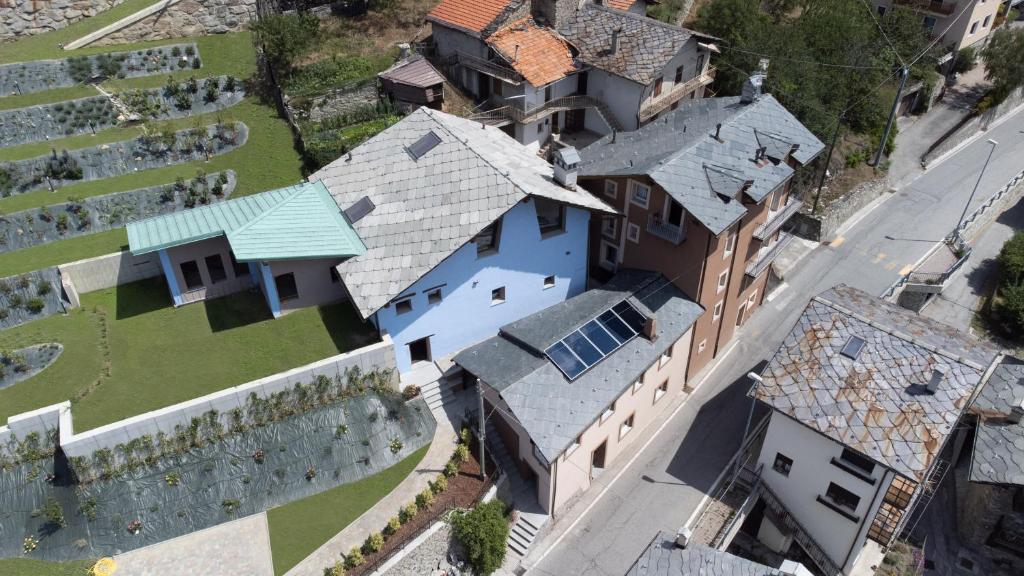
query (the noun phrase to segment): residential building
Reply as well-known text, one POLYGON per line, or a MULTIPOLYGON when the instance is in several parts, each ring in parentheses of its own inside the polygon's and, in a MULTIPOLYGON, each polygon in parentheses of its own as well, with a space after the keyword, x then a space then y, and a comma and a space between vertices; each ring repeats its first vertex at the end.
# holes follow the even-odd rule
POLYGON ((192 274, 205 290, 175 304, 214 296, 202 266, 214 252, 239 271, 247 267, 266 295, 275 317, 291 308, 322 303, 326 299, 348 298, 359 313, 394 340, 399 371, 406 372, 417 362, 432 362, 496 333, 499 327, 580 293, 585 289, 587 237, 591 210, 605 215, 615 211, 589 194, 557 183, 551 166, 495 128, 423 107, 311 176, 298 200, 286 190, 222 202, 203 208, 150 219, 128 226, 132 253, 160 250, 172 296, 182 277, 192 274), (153 239, 140 244, 141 230, 151 231, 153 239), (212 223, 206 214, 223 212, 224 216, 212 223), (205 225, 196 231, 181 222, 205 225), (166 229, 174 241, 162 241, 166 229), (255 201, 263 213, 248 207, 255 201))
POLYGON ((955 51, 985 41, 991 31, 1001 2, 997 0, 876 0, 876 9, 881 16, 889 10, 896 9, 910 9, 920 14, 923 25, 933 38, 938 38, 940 43, 955 51))
POLYGON ((473 118, 503 128, 523 144, 538 150, 554 139, 585 143, 611 131, 633 130, 687 98, 703 97, 705 87, 713 81, 714 71, 708 64, 713 38, 643 16, 643 1, 615 0, 607 3, 571 0, 443 0, 429 15, 436 58, 451 80, 479 99, 481 112, 473 118))
POLYGON ((813 298, 762 374, 754 395, 772 409, 756 462, 761 504, 750 507, 744 525, 772 550, 784 554, 796 541, 825 574, 852 574, 879 564, 883 552, 901 533, 948 467, 958 426, 977 392, 993 372, 999 356, 996 349, 949 327, 842 284, 813 298))
POLYGON ((707 546, 694 544, 683 547, 679 545, 674 534, 660 532, 640 555, 632 567, 626 572, 625 576, 813 576, 801 563, 786 560, 780 568, 774 568, 707 546))
POLYGON ((695 327, 688 372, 693 375, 724 350, 737 328, 760 306, 765 295, 772 262, 791 239, 782 229, 786 221, 801 208, 801 200, 789 193, 794 173, 821 153, 824 145, 772 96, 760 94, 760 75, 749 80, 743 96, 692 100, 636 131, 608 135, 580 151, 579 185, 618 209, 624 215, 592 222, 590 246, 591 274, 600 281, 622 267, 657 270, 673 281, 686 295, 708 310, 695 327))
POLYGON ((685 377, 691 325, 703 311, 659 273, 623 269, 608 283, 505 326, 494 336, 457 354, 453 360, 481 384, 486 413, 494 420, 499 437, 521 474, 536 481, 537 501, 546 513, 554 513, 587 487, 614 460, 629 456, 631 444, 662 410, 685 391, 685 377))

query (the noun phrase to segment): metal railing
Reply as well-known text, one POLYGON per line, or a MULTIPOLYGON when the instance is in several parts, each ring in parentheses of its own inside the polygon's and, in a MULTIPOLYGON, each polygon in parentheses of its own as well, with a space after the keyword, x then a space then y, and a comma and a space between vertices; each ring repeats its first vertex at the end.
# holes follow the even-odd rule
POLYGON ((803 204, 802 201, 794 197, 790 197, 789 201, 778 211, 773 214, 770 212, 767 220, 753 232, 753 238, 760 240, 764 240, 776 232, 795 214, 799 211, 803 204))
POLYGON ((587 95, 570 95, 556 98, 528 110, 524 110, 516 106, 508 105, 471 115, 470 119, 496 125, 513 122, 524 124, 532 123, 544 117, 558 112, 584 108, 595 108, 608 125, 615 131, 622 131, 621 126, 604 103, 598 99, 587 95))
POLYGON ((460 51, 444 60, 444 64, 448 65, 457 64, 476 70, 485 74, 516 85, 520 84, 525 78, 513 69, 502 64, 469 54, 460 51))
POLYGON ((781 252, 793 239, 792 235, 783 232, 772 246, 766 249, 762 248, 758 253, 754 261, 746 268, 745 273, 749 276, 755 278, 764 272, 781 252))
POLYGON ((708 67, 704 72, 682 83, 677 85, 667 92, 657 97, 645 105, 641 107, 639 114, 640 121, 645 121, 663 111, 682 98, 691 92, 702 86, 708 85, 714 81, 716 71, 715 67, 708 67))
POLYGON ((668 223, 652 214, 648 218, 647 231, 652 234, 668 241, 676 245, 682 244, 686 237, 686 230, 681 226, 676 226, 668 223))
POLYGON ((256 286, 256 283, 249 274, 232 280, 226 280, 207 286, 203 286, 183 292, 181 295, 181 305, 189 304, 205 300, 212 299, 243 291, 256 286))
POLYGON ((910 8, 929 12, 945 16, 949 16, 956 10, 957 2, 944 2, 940 0, 894 0, 894 4, 910 8))
POLYGON ((765 482, 761 481, 752 488, 752 497, 760 497, 767 509, 771 510, 774 516, 788 531, 792 533, 796 541, 826 576, 835 576, 841 574, 840 567, 825 553, 823 549, 803 526, 792 516, 774 493, 765 482))

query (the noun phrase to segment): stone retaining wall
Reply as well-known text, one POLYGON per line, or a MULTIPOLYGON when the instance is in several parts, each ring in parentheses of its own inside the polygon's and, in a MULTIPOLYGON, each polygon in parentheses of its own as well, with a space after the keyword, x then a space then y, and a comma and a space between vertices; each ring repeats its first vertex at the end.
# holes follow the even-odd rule
POLYGON ((926 166, 948 153, 982 131, 986 131, 996 120, 1013 112, 1019 107, 1024 105, 1024 87, 1018 87, 1000 104, 991 108, 982 114, 968 117, 965 121, 937 140, 921 158, 922 164, 926 166))
POLYGON ((111 45, 189 36, 194 36, 225 33, 243 30, 256 15, 256 0, 182 0, 166 9, 144 18, 93 42, 92 45, 111 45))
MULTIPOLYGON (((821 214, 813 215, 806 212, 800 212, 793 216, 786 225, 788 231, 806 239, 819 242, 830 241, 838 229, 850 218, 860 210, 881 196, 888 188, 885 178, 881 178, 862 183, 821 210, 821 214)), ((805 209, 810 205, 805 201, 805 209)))
POLYGON ((376 105, 379 100, 376 79, 372 78, 332 90, 324 95, 312 97, 309 102, 300 109, 293 109, 293 113, 300 118, 314 122, 318 122, 328 118, 347 115, 366 107, 376 105))
POLYGON ((125 0, 0 0, 0 40, 9 40, 16 37, 39 34, 63 28, 85 18, 94 16, 119 4, 125 0))

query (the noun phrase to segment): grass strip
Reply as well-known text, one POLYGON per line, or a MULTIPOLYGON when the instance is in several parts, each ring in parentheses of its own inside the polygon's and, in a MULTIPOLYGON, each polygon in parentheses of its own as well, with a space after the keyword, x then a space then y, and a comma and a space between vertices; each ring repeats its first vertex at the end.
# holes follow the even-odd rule
POLYGON ((2 558, 0 562, 0 574, 15 576, 83 576, 88 574, 95 562, 91 560, 60 562, 55 562, 24 558, 2 558))

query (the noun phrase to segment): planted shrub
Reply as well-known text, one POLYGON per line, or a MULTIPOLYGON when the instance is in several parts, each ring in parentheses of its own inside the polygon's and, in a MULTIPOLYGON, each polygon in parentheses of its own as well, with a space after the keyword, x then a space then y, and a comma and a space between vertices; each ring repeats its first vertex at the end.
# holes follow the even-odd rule
POLYGON ((195 55, 195 50, 193 46, 189 45, 187 46, 186 46, 184 51, 186 55, 190 57, 195 55))
POLYGON ((58 528, 62 528, 66 526, 66 522, 62 507, 56 499, 49 497, 39 511, 41 515, 47 519, 48 523, 58 528))
POLYGON ((348 426, 344 424, 337 426, 335 433, 335 437, 338 438, 348 433, 348 426))
POLYGON ((432 482, 430 484, 431 491, 436 495, 443 493, 448 487, 448 483, 446 475, 441 474, 432 482))
POLYGON ((216 102, 218 100, 220 93, 219 80, 216 78, 210 78, 205 81, 204 86, 204 98, 205 102, 210 103, 216 102))
POLYGON ((55 149, 51 149, 51 156, 48 160, 44 168, 44 174, 51 179, 66 180, 80 180, 83 176, 83 172, 77 161, 72 157, 65 148, 59 156, 55 149))
POLYGON ((434 500, 434 495, 429 486, 416 496, 416 504, 419 509, 427 509, 433 504, 434 500))
POLYGON ((420 388, 415 385, 409 385, 404 388, 402 392, 403 399, 410 400, 420 395, 420 388))
POLYGON ((467 444, 459 444, 456 448, 452 457, 452 460, 459 464, 460 464, 468 460, 469 456, 469 450, 467 444))
POLYGON ((38 546, 38 540, 31 535, 25 537, 23 541, 23 554, 29 554, 35 550, 38 546))
POLYGON ((195 57, 192 61, 192 68, 197 70, 201 68, 201 62, 199 57, 195 57))
POLYGON ((324 576, 345 576, 346 570, 344 565, 340 560, 335 562, 333 566, 328 567, 324 568, 324 576))
POLYGON ((401 526, 401 520, 397 517, 392 517, 388 522, 388 523, 384 530, 385 534, 389 536, 395 534, 401 526))
POLYGON ((396 454, 402 450, 404 446, 403 442, 398 438, 393 438, 389 443, 389 448, 392 454, 396 454))
POLYGON ((412 502, 401 509, 399 513, 399 519, 402 524, 406 524, 414 518, 418 512, 418 508, 416 503, 412 502))
POLYGON ((180 485, 180 475, 176 472, 171 472, 165 474, 164 479, 165 482, 168 486, 173 487, 180 485))
POLYGON ((504 558, 509 531, 509 527, 504 514, 505 504, 497 499, 479 504, 471 511, 454 519, 453 524, 454 534, 463 547, 474 572, 480 575, 489 575, 500 567, 504 558))
POLYGON ((445 476, 449 477, 453 477, 458 473, 459 469, 459 465, 453 460, 449 460, 445 465, 443 472, 445 476))
POLYGON ((181 48, 178 46, 173 46, 171 50, 171 56, 177 58, 181 56, 182 52, 181 48))
POLYGON ((185 91, 192 95, 197 94, 199 90, 198 83, 197 79, 193 76, 186 81, 185 86, 185 91))
POLYGON ((230 498, 222 500, 222 506, 224 509, 226 514, 230 515, 234 513, 240 505, 240 501, 237 499, 230 498))
POLYGON ((97 502, 96 498, 91 496, 82 501, 79 507, 79 513, 89 521, 95 520, 97 516, 97 502))
POLYGON ((350 569, 362 565, 365 561, 363 555, 358 547, 353 547, 345 557, 345 567, 350 569))
POLYGON ((36 287, 36 291, 37 295, 42 296, 47 295, 52 292, 52 285, 48 282, 44 280, 38 280, 36 287))
POLYGON ((227 76, 225 79, 225 83, 223 89, 224 91, 229 92, 234 92, 236 89, 236 79, 232 76, 227 76))
POLYGON ((384 541, 383 535, 379 532, 374 532, 368 536, 363 545, 363 552, 367 554, 371 554, 379 551, 383 547, 384 541))
POLYGON ((316 468, 311 467, 309 468, 308 468, 305 474, 305 477, 307 481, 311 481, 316 477, 317 473, 315 469, 316 468))
POLYGON ((37 297, 38 298, 32 298, 26 301, 25 306, 27 310, 31 313, 36 314, 42 312, 45 307, 45 303, 42 299, 37 297))

